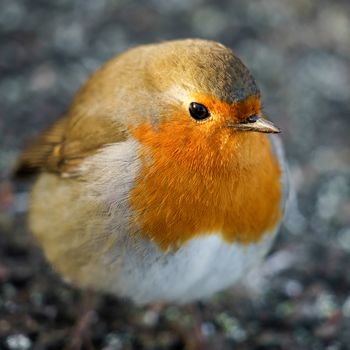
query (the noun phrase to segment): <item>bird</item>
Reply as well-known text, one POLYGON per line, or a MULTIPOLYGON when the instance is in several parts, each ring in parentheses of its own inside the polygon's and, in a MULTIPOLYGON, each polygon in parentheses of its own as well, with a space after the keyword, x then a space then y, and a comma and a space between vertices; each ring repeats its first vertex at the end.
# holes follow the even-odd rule
POLYGON ((201 39, 182 39, 138 46, 127 50, 113 58, 91 75, 78 91, 66 113, 38 136, 20 155, 15 170, 16 175, 22 177, 35 176, 29 212, 29 226, 48 261, 64 280, 79 287, 104 292, 129 299, 139 306, 157 302, 184 304, 207 299, 217 292, 230 287, 239 281, 252 269, 261 264, 272 245, 284 216, 288 191, 287 167, 278 129, 264 114, 261 93, 254 78, 248 69, 231 49, 217 42, 201 39))

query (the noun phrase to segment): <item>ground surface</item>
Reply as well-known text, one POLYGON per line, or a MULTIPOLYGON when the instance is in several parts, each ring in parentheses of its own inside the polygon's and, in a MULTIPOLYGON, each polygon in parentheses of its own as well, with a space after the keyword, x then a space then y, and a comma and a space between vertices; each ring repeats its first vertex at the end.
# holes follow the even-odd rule
MULTIPOLYGON (((288 349, 326 349, 331 350, 350 349, 350 151, 349 146, 350 124, 350 4, 347 0, 325 1, 308 0, 286 1, 269 0, 257 1, 234 1, 172 0, 166 1, 152 0, 147 2, 100 0, 73 1, 67 0, 47 1, 1 0, 0 5, 0 100, 0 349, 62 349, 80 309, 81 292, 64 284, 45 262, 39 250, 28 233, 25 222, 27 184, 18 184, 13 189, 5 177, 19 150, 34 135, 45 127, 66 109, 73 94, 89 73, 114 54, 137 44, 182 37, 200 37, 218 40, 233 48, 252 70, 262 90, 266 113, 280 126, 299 200, 300 213, 292 212, 264 269, 268 277, 258 285, 252 276, 250 281, 255 287, 255 292, 248 293, 240 288, 222 293, 199 307, 202 329, 210 349, 288 349)), ((159 312, 148 308, 141 309, 111 297, 100 296, 93 323, 92 342, 95 349, 186 349, 193 338, 193 318, 188 308, 169 306, 159 312)))

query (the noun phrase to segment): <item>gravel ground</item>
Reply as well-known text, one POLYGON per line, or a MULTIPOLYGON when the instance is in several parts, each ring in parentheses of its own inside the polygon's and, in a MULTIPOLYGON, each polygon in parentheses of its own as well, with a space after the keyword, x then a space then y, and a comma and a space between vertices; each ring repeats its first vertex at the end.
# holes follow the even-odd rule
MULTIPOLYGON (((350 2, 346 0, 263 0, 259 1, 151 0, 147 2, 119 0, 55 0, 0 0, 0 7, 0 238, 0 349, 24 350, 29 349, 62 349, 81 310, 79 306, 82 292, 64 284, 46 263, 26 227, 25 218, 28 184, 11 184, 6 176, 19 151, 31 138, 65 111, 75 91, 91 72, 107 59, 127 48, 140 44, 176 38, 199 37, 217 40, 233 48, 253 72, 262 90, 266 113, 281 127, 299 204, 289 215, 277 243, 259 274, 262 278, 252 275, 246 280, 250 290, 243 286, 227 291, 196 307, 199 321, 209 349, 269 350, 274 349, 326 349, 331 350, 350 349, 350 165, 350 2)), ((107 296, 99 296, 92 327, 91 342, 95 349, 190 349, 196 319, 189 307, 137 308, 124 301, 107 296)))

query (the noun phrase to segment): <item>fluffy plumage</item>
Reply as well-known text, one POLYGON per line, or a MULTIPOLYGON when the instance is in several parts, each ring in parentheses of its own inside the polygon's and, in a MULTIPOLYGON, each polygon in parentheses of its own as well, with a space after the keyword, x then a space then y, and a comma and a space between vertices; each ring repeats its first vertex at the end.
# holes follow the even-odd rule
POLYGON ((79 285, 104 290, 131 298, 140 304, 161 299, 182 302, 204 297, 231 284, 261 259, 270 246, 283 214, 283 195, 286 183, 282 166, 282 159, 266 132, 277 132, 276 128, 262 117, 260 94, 255 82, 248 70, 232 51, 218 43, 201 40, 183 40, 151 45, 147 45, 132 49, 116 57, 96 71, 79 91, 67 113, 37 139, 21 156, 17 169, 18 175, 39 174, 33 189, 29 224, 43 248, 48 259, 65 278, 79 285), (210 111, 210 117, 199 122, 192 118, 188 109, 191 102, 203 104, 210 111))

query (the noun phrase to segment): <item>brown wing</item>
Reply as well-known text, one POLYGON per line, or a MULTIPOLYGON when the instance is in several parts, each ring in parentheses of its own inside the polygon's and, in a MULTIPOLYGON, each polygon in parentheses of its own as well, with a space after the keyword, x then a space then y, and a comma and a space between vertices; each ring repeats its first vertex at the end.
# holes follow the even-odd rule
POLYGON ((61 149, 64 138, 64 130, 67 123, 67 118, 62 118, 51 127, 35 139, 20 156, 14 170, 14 175, 17 177, 25 177, 36 173, 42 170, 57 172, 61 162, 61 149))
POLYGON ((15 176, 25 176, 35 174, 41 171, 56 173, 65 177, 75 176, 79 174, 79 165, 86 157, 94 153, 107 144, 119 142, 127 138, 126 129, 118 119, 118 104, 122 102, 116 96, 116 91, 125 84, 118 69, 118 57, 103 66, 92 75, 77 93, 67 113, 36 139, 20 156, 14 172, 15 176))
POLYGON ((76 118, 74 117, 64 116, 55 123, 47 130, 37 137, 37 139, 21 154, 15 167, 14 174, 15 177, 26 177, 44 171, 55 173, 65 177, 71 177, 79 174, 79 165, 86 157, 94 153, 103 146, 107 144, 123 141, 127 138, 126 132, 117 121, 113 120, 108 116, 87 116, 76 118))

